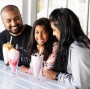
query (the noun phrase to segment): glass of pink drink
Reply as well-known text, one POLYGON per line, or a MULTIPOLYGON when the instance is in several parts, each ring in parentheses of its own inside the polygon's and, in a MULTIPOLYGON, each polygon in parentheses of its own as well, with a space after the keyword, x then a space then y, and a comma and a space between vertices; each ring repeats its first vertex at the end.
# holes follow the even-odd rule
POLYGON ((40 74, 40 72, 43 66, 43 59, 44 55, 31 55, 32 66, 33 70, 34 77, 38 79, 40 74))
POLYGON ((9 59, 11 70, 12 74, 15 76, 16 75, 16 71, 19 59, 19 56, 20 54, 18 50, 13 48, 13 49, 10 50, 9 55, 9 59))

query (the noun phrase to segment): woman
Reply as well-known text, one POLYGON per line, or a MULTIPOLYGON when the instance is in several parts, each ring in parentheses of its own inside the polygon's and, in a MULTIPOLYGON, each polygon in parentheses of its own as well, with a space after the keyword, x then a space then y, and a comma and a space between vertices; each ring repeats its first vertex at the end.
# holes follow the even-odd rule
POLYGON ((55 63, 53 70, 48 70, 47 68, 45 75, 46 73, 46 77, 52 79, 57 79, 60 83, 60 81, 64 82, 68 82, 73 85, 78 89, 90 89, 90 41, 87 36, 86 36, 82 30, 78 17, 69 9, 65 8, 59 8, 61 9, 56 9, 51 13, 49 18, 51 23, 51 26, 53 30, 53 35, 55 35, 58 39, 58 46, 57 55, 55 63))
MULTIPOLYGON (((57 42, 54 41, 56 41, 54 36, 53 38, 53 32, 51 27, 50 22, 47 18, 41 18, 37 20, 36 20, 33 26, 31 33, 31 37, 29 38, 31 38, 29 42, 28 49, 28 55, 31 60, 31 55, 34 54, 38 55, 40 53, 40 49, 42 49, 41 52, 41 54, 45 55, 44 56, 44 60, 42 61, 46 61, 45 65, 49 68, 47 69, 52 69, 53 66, 56 58, 57 44, 57 42), (53 51, 52 49, 53 47, 53 51)), ((25 66, 21 66, 21 69, 19 69, 23 72, 30 73, 28 74, 33 74, 32 65, 32 61, 30 64, 30 68, 26 68, 25 66)), ((44 75, 43 71, 45 70, 45 66, 42 70, 42 74, 44 75)))

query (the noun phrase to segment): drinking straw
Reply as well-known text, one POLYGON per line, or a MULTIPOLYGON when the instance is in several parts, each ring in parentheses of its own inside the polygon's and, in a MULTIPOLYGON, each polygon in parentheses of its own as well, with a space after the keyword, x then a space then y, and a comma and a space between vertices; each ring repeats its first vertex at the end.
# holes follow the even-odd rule
POLYGON ((39 55, 41 56, 42 46, 40 49, 39 55))
POLYGON ((11 35, 10 42, 10 46, 12 41, 12 37, 11 35))
POLYGON ((18 49, 18 44, 16 44, 16 49, 18 49))

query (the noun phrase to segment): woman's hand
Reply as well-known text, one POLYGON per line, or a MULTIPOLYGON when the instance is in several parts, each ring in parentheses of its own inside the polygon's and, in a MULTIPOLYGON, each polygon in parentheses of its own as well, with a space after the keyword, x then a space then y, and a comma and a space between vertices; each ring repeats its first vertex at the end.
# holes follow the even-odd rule
POLYGON ((50 79, 55 80, 55 77, 57 73, 49 69, 46 69, 45 73, 46 71, 45 76, 50 79))
POLYGON ((20 71, 26 73, 28 72, 29 68, 28 68, 23 65, 20 67, 20 71))

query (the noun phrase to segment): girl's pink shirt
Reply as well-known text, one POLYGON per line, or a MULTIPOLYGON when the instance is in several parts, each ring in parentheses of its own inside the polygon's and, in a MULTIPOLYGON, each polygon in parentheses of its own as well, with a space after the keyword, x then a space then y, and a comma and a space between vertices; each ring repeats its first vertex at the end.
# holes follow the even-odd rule
MULTIPOLYGON (((47 68, 48 69, 52 69, 55 62, 56 56, 58 45, 58 43, 56 42, 53 43, 53 48, 52 52, 49 56, 45 64, 44 65, 44 66, 41 71, 43 71, 47 68)), ((32 61, 30 64, 30 67, 28 71, 29 74, 33 74, 32 61)))

